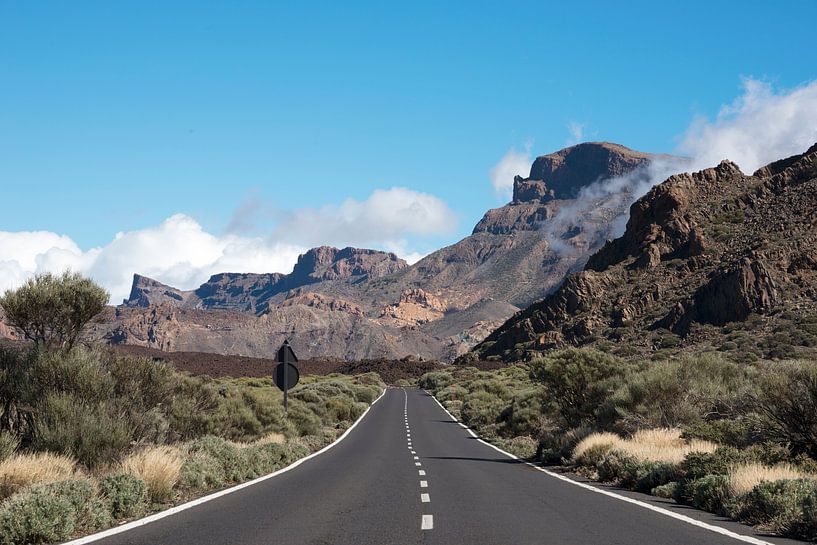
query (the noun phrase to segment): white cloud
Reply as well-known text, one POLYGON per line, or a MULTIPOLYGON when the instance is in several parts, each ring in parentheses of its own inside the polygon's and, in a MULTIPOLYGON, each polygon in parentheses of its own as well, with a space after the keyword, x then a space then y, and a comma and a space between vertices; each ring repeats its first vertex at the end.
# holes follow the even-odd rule
POLYGON ((772 161, 803 152, 817 141, 817 81, 813 81, 788 91, 775 91, 770 84, 753 79, 744 79, 743 84, 744 94, 730 104, 723 106, 714 121, 698 116, 682 136, 678 151, 694 159, 695 169, 712 166, 727 158, 738 164, 744 172, 749 173, 772 161))
POLYGON ((513 188, 513 181, 515 176, 518 175, 525 177, 529 175, 532 162, 531 153, 531 143, 525 145, 524 151, 520 152, 513 148, 508 151, 490 171, 490 179, 494 188, 499 195, 510 198, 513 188))
POLYGON ((156 226, 116 234, 112 241, 104 246, 83 251, 69 237, 47 232, 0 232, 0 290, 15 287, 34 274, 45 272, 60 272, 69 268, 87 275, 111 291, 111 302, 118 303, 129 294, 133 273, 140 273, 181 289, 196 288, 213 274, 221 272, 290 272, 298 256, 310 247, 325 244, 363 246, 381 248, 415 260, 420 257, 406 241, 406 235, 427 236, 450 232, 455 226, 454 214, 443 201, 434 196, 401 188, 387 190, 376 190, 364 201, 348 199, 340 205, 289 212, 280 226, 268 237, 246 236, 230 233, 221 236, 207 233, 197 221, 187 215, 177 214, 156 226))
POLYGON ((664 158, 657 159, 646 168, 634 171, 624 176, 599 181, 583 188, 575 201, 562 207, 553 218, 542 225, 553 251, 575 253, 574 248, 561 241, 560 236, 571 227, 581 225, 587 237, 602 239, 621 236, 625 227, 629 205, 642 196, 653 186, 660 183, 673 174, 684 171, 694 171, 714 166, 724 159, 730 159, 739 165, 743 171, 750 174, 760 167, 773 161, 803 152, 817 141, 817 81, 786 91, 776 91, 768 84, 748 78, 743 82, 744 94, 730 104, 723 106, 714 122, 701 117, 695 118, 682 136, 676 153, 688 157, 684 160, 664 158), (605 209, 618 209, 626 211, 610 224, 599 220, 605 209))
POLYGON ((567 128, 570 136, 567 141, 567 145, 570 146, 583 142, 585 124, 574 121, 568 121, 567 128))
POLYGON ((347 245, 364 246, 373 244, 380 246, 397 245, 405 236, 414 235, 419 237, 453 233, 456 227, 456 214, 440 199, 432 195, 399 187, 376 190, 365 200, 346 199, 339 205, 329 205, 319 208, 307 208, 285 212, 273 234, 274 238, 309 246, 326 244, 340 246, 347 245))

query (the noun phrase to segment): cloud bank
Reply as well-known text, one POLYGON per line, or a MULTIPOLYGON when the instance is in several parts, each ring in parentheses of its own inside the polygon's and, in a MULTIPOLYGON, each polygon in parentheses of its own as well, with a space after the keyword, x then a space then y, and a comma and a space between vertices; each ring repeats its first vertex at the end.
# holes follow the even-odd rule
MULTIPOLYGON (((266 236, 251 236, 229 231, 223 235, 210 234, 191 216, 175 214, 158 225, 134 231, 117 233, 112 241, 104 246, 84 251, 69 237, 49 232, 0 232, 0 290, 16 287, 31 275, 44 272, 60 272, 69 268, 93 278, 111 292, 111 302, 118 303, 129 294, 133 273, 137 272, 182 289, 196 288, 213 274, 220 272, 290 272, 299 254, 314 246, 325 244, 344 246, 348 245, 381 248, 415 260, 423 256, 413 250, 406 237, 422 237, 450 233, 455 227, 455 214, 438 197, 402 188, 375 191, 364 201, 348 199, 340 205, 312 209, 308 208, 287 212, 279 226, 266 236)), ((240 205, 233 217, 244 215, 251 223, 251 213, 245 205, 240 205)))
POLYGON ((531 144, 527 144, 523 152, 520 152, 513 148, 510 149, 490 171, 490 180, 497 194, 503 197, 510 198, 512 194, 514 176, 519 175, 525 177, 529 176, 532 161, 531 154, 531 144))
POLYGON ((722 107, 714 121, 701 116, 696 117, 682 135, 675 153, 685 159, 658 158, 645 168, 638 169, 624 176, 599 181, 583 188, 575 201, 561 208, 552 219, 543 224, 542 228, 553 250, 560 253, 575 253, 576 249, 562 240, 562 235, 575 227, 581 227, 585 235, 598 242, 623 235, 628 217, 629 206, 654 186, 674 174, 685 171, 694 171, 714 166, 726 158, 738 164, 744 172, 750 174, 758 168, 775 160, 804 152, 817 141, 817 80, 790 90, 776 91, 768 83, 746 78, 743 82, 743 94, 730 104, 722 107), (601 220, 610 209, 623 211, 611 224, 601 220))

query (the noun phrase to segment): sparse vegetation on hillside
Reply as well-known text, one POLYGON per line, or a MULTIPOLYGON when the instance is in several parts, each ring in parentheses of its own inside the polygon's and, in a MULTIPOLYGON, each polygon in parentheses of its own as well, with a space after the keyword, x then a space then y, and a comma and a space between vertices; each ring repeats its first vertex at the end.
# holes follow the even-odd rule
MULTIPOLYGON (((363 413, 385 386, 376 374, 305 376, 290 394, 289 416, 284 413, 281 394, 269 377, 234 379, 189 376, 150 358, 117 355, 111 350, 76 345, 66 331, 53 325, 52 335, 27 347, 0 348, 0 543, 15 544, 53 542, 105 527, 118 520, 137 517, 204 492, 270 473, 329 443, 363 413)), ((42 323, 62 323, 57 314, 68 314, 74 303, 86 308, 82 298, 50 304, 53 284, 82 285, 78 292, 98 293, 92 282, 71 275, 61 279, 41 277, 18 291, 39 294, 27 300, 28 311, 42 323)), ((16 292, 8 292, 1 302, 26 299, 16 292)), ((75 312, 77 328, 89 313, 75 312)))
POLYGON ((495 371, 482 371, 469 367, 456 367, 424 375, 418 385, 431 391, 454 415, 488 439, 514 454, 543 463, 566 465, 586 475, 635 490, 669 498, 789 536, 807 539, 817 539, 817 433, 817 380, 817 362, 807 360, 736 362, 715 351, 673 360, 628 362, 592 349, 569 349, 552 352, 541 358, 495 371))

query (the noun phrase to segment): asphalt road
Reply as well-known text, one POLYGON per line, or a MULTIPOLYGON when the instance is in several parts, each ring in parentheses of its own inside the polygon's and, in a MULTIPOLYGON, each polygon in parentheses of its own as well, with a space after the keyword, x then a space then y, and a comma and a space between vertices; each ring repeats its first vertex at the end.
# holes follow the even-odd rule
MULTIPOLYGON (((449 417, 430 395, 418 390, 389 389, 345 439, 326 452, 281 475, 135 529, 95 542, 106 545, 193 545, 214 544, 247 545, 294 544, 381 545, 433 544, 450 545, 577 544, 736 545, 741 541, 622 500, 600 494, 546 474, 510 458, 479 441, 449 417)), ((756 535, 750 528, 644 495, 614 492, 757 539, 781 544, 798 542, 756 535)))

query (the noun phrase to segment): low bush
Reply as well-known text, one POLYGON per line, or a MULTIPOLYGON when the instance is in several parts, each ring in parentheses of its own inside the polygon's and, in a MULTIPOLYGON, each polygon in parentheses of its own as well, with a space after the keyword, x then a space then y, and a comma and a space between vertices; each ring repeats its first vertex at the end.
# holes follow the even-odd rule
POLYGON ((815 481, 808 479, 781 479, 781 480, 761 482, 749 491, 736 497, 729 509, 731 517, 749 524, 766 526, 776 531, 784 530, 791 527, 803 519, 804 503, 806 498, 815 493, 815 481))
POLYGON ((729 479, 727 475, 707 475, 707 476, 687 482, 683 487, 682 496, 683 500, 698 508, 715 513, 722 513, 724 508, 724 504, 732 497, 729 479))
POLYGON ((147 488, 145 482, 136 476, 128 473, 117 473, 103 478, 100 482, 100 491, 103 497, 107 499, 110 507, 110 513, 114 519, 133 518, 141 515, 147 507, 147 488))
POLYGON ((631 455, 619 450, 614 450, 607 453, 597 466, 599 480, 607 482, 615 482, 625 487, 629 487, 635 483, 637 470, 639 462, 631 455))
POLYGON ((655 496, 667 499, 677 499, 680 493, 681 487, 680 483, 676 482, 668 482, 668 483, 658 486, 652 489, 651 494, 655 496))
POLYGON ((13 455, 20 445, 20 438, 16 435, 3 429, 0 433, 0 461, 7 459, 13 455))
POLYGON ((91 531, 109 524, 110 518, 105 505, 95 496, 96 492, 92 483, 87 480, 70 480, 58 482, 35 485, 12 496, 0 506, 0 542, 5 544, 40 543, 47 543, 67 540, 77 531, 91 531))
POLYGON ((35 449, 65 453, 75 458, 87 467, 92 468, 100 464, 109 464, 117 461, 130 444, 133 436, 128 421, 113 413, 105 402, 93 405, 71 394, 61 393, 48 394, 39 407, 34 444, 35 449))
POLYGON ((173 498, 173 489, 178 481, 183 461, 180 451, 176 448, 165 446, 153 446, 131 454, 122 461, 122 470, 139 478, 145 483, 149 499, 154 502, 162 502, 173 498))
POLYGON ((634 490, 642 492, 649 493, 655 488, 673 482, 677 482, 680 477, 680 471, 677 463, 657 461, 643 461, 638 464, 635 470, 634 482, 631 487, 634 490))

